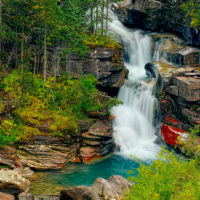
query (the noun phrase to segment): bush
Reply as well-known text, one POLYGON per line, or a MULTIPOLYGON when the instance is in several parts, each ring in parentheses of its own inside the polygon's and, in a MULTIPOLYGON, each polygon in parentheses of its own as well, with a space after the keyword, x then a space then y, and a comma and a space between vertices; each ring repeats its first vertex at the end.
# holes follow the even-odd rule
POLYGON ((81 75, 79 79, 74 79, 71 77, 62 76, 57 78, 55 77, 48 77, 45 85, 42 78, 40 75, 34 75, 30 72, 25 70, 23 75, 20 70, 14 70, 9 75, 1 77, 1 89, 0 114, 4 115, 7 112, 11 112, 9 119, 3 118, 0 127, 0 144, 4 145, 23 140, 31 136, 43 134, 55 136, 61 136, 64 134, 76 134, 78 131, 78 121, 89 116, 90 112, 104 111, 119 102, 115 99, 108 100, 105 102, 97 101, 97 95, 98 91, 96 88, 97 79, 92 75, 88 75, 86 78, 81 75), (6 101, 6 109, 3 102, 6 101), (10 127, 7 126, 10 122, 10 127))
POLYGON ((190 160, 182 159, 179 157, 177 158, 172 152, 170 153, 165 150, 163 150, 159 157, 160 159, 155 161, 148 166, 142 164, 138 170, 138 177, 131 177, 130 179, 134 181, 135 185, 131 187, 129 194, 126 195, 125 200, 189 200, 200 200, 200 189, 199 191, 200 183, 200 170, 199 166, 195 160, 190 160))

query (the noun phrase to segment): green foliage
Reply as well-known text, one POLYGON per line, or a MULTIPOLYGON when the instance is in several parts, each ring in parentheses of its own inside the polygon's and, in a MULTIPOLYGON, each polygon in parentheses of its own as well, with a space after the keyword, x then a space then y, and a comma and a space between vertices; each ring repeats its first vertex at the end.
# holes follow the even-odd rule
POLYGON ((196 159, 200 161, 200 147, 199 142, 200 128, 197 124, 192 130, 190 127, 188 134, 188 138, 185 140, 181 140, 183 139, 179 138, 179 142, 181 146, 181 148, 185 153, 187 156, 196 158, 196 159))
POLYGON ((200 181, 200 168, 195 160, 188 160, 190 161, 184 159, 178 158, 171 152, 170 153, 163 149, 159 157, 161 159, 154 161, 151 165, 147 166, 143 164, 139 167, 137 177, 131 177, 130 180, 134 181, 135 185, 133 185, 129 192, 124 199, 127 200, 186 200, 190 199, 191 200, 200 200, 200 192, 199 188, 200 184, 199 179, 200 181))
POLYGON ((14 142, 18 141, 19 137, 18 138, 19 128, 17 124, 16 124, 11 120, 4 120, 4 121, 0 126, 0 148, 3 145, 7 145, 14 142))
MULTIPOLYGON (((49 134, 55 136, 60 136, 64 134, 74 134, 78 132, 78 121, 89 116, 90 112, 105 111, 118 104, 119 102, 116 98, 107 100, 104 102, 97 100, 97 96, 98 91, 95 86, 97 82, 96 78, 92 74, 85 77, 81 74, 79 79, 74 79, 71 77, 62 76, 57 78, 55 77, 48 77, 45 83, 40 75, 34 75, 26 69, 22 74, 20 70, 13 70, 8 76, 1 76, 1 89, 2 99, 8 103, 6 109, 13 110, 11 114, 15 117, 14 118, 2 120, 0 128, 1 133, 0 144, 4 145, 13 142, 22 140, 34 135, 49 134), (9 122, 11 126, 8 126, 9 122)), ((0 110, 3 114, 5 107, 3 101, 0 102, 0 110)))
POLYGON ((198 0, 187 0, 186 2, 181 5, 181 7, 184 13, 185 13, 186 19, 189 17, 191 18, 191 26, 194 27, 200 27, 200 4, 198 0))
POLYGON ((106 103, 106 107, 109 112, 111 108, 118 105, 122 104, 124 103, 117 98, 115 96, 114 98, 110 98, 106 103))
POLYGON ((110 35, 111 36, 104 36, 97 34, 91 34, 87 36, 86 40, 84 40, 85 44, 91 48, 100 47, 105 47, 107 48, 116 50, 121 49, 121 45, 115 40, 111 38, 114 38, 110 35))

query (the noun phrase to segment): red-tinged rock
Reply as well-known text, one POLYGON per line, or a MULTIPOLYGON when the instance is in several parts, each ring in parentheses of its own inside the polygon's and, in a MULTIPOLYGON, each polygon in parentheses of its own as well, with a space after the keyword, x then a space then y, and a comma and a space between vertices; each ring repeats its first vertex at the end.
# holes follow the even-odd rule
POLYGON ((185 138, 187 134, 186 135, 186 131, 183 130, 175 127, 164 124, 163 125, 161 131, 161 135, 164 141, 168 144, 174 146, 178 144, 179 143, 178 140, 178 136, 183 136, 181 137, 185 138))
POLYGON ((20 168, 22 167, 22 164, 17 158, 14 162, 15 167, 20 168))
POLYGON ((112 115, 111 115, 107 117, 109 120, 112 120, 116 118, 116 116, 112 115))
POLYGON ((171 123, 177 125, 181 123, 177 120, 171 117, 167 117, 169 116, 165 117, 165 120, 171 123))
POLYGON ((86 163, 90 162, 94 160, 103 158, 103 156, 94 156, 90 157, 82 157, 84 163, 86 163))
POLYGON ((81 163, 81 162, 80 158, 76 157, 72 159, 71 162, 74 163, 81 163))

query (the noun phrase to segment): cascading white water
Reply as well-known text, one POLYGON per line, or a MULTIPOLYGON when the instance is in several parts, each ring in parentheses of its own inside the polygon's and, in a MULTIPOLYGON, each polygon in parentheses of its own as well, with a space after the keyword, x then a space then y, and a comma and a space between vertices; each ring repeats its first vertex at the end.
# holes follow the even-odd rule
POLYGON ((157 136, 155 134, 155 129, 153 125, 155 97, 152 94, 152 88, 151 84, 145 83, 146 73, 144 67, 146 63, 151 62, 152 58, 152 42, 151 37, 145 34, 138 30, 133 31, 123 26, 119 20, 115 19, 110 23, 110 27, 114 32, 118 34, 123 42, 124 47, 127 58, 125 61, 125 66, 129 71, 129 75, 128 79, 125 84, 121 87, 119 92, 118 97, 123 103, 123 105, 120 105, 113 108, 111 112, 116 117, 113 123, 113 133, 115 142, 120 148, 120 155, 128 157, 133 156, 139 158, 137 159, 150 160, 155 159, 160 150, 160 146, 154 143, 157 136))

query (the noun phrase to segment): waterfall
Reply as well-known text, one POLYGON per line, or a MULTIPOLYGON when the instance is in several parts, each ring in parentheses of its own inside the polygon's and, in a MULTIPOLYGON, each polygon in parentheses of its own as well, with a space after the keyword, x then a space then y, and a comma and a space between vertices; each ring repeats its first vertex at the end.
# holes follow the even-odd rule
POLYGON ((110 28, 119 35, 123 43, 125 51, 125 65, 129 72, 129 76, 124 85, 120 89, 118 97, 124 104, 114 107, 111 111, 114 116, 115 116, 115 120, 113 122, 113 135, 116 145, 120 148, 119 154, 123 156, 128 157, 133 156, 143 160, 150 160, 155 159, 161 148, 158 144, 155 143, 156 138, 155 131, 155 127, 153 126, 154 112, 154 106, 156 102, 156 98, 152 94, 152 85, 145 82, 146 76, 145 67, 144 69, 145 64, 152 61, 152 41, 151 37, 139 30, 131 30, 122 25, 121 21, 114 19, 110 24, 110 28))

